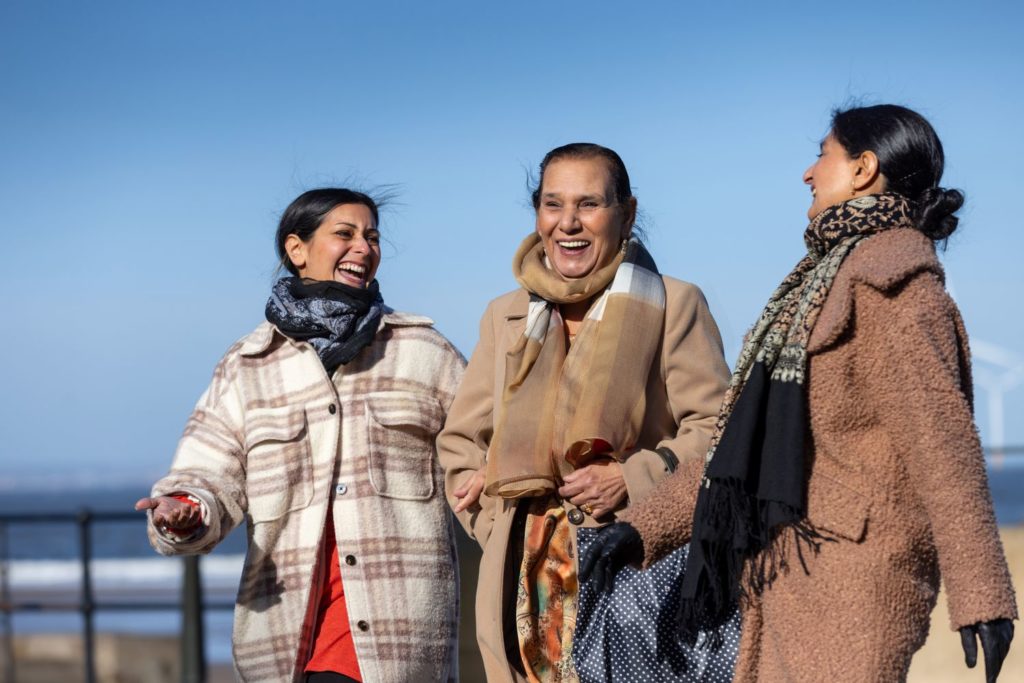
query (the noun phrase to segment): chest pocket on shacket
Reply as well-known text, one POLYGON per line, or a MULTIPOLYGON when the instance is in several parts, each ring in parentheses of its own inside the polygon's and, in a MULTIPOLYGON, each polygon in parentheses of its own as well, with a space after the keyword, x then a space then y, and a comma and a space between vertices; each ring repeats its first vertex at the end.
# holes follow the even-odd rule
POLYGON ((434 456, 434 440, 441 427, 443 412, 439 401, 432 397, 405 391, 391 391, 372 394, 366 397, 369 449, 369 477, 372 487, 381 496, 406 500, 425 500, 432 497, 434 490, 433 462, 434 456))
POLYGON ((246 484, 249 512, 254 522, 263 522, 277 519, 289 512, 309 505, 313 492, 311 451, 304 407, 300 406, 253 409, 246 416, 247 465, 246 484))

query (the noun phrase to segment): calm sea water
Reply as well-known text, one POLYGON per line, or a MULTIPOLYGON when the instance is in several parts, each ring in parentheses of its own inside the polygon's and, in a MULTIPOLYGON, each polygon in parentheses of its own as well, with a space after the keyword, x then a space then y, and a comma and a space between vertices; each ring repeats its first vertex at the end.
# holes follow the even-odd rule
MULTIPOLYGON (((133 489, 92 489, 57 492, 20 492, 10 491, 0 494, 0 513, 75 512, 85 507, 98 511, 132 511, 134 502, 148 492, 141 486, 133 489)), ((74 524, 15 524, 8 527, 6 542, 9 559, 70 559, 78 556, 78 538, 74 524)), ((95 523, 93 534, 93 555, 97 558, 139 558, 156 556, 145 535, 144 515, 140 513, 136 522, 95 523)), ((1003 467, 989 467, 989 481, 998 520, 1003 525, 1024 524, 1024 458, 1009 459, 1003 467)), ((245 534, 242 528, 236 530, 215 549, 213 556, 245 554, 245 534)))

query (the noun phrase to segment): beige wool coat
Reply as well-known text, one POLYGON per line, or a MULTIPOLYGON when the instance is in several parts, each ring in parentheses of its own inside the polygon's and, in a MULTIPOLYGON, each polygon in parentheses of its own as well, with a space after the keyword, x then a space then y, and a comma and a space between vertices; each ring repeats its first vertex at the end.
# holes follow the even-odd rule
POLYGON ((236 526, 245 522, 250 537, 234 614, 233 653, 236 678, 247 683, 300 681, 309 655, 324 573, 320 551, 330 501, 351 630, 364 683, 414 683, 457 680, 458 581, 452 523, 434 442, 462 374, 465 361, 425 317, 386 311, 373 342, 329 378, 313 346, 287 338, 266 322, 229 349, 187 423, 169 474, 154 485, 153 496, 185 492, 200 499, 207 531, 195 539, 175 543, 149 523, 150 541, 162 555, 207 553, 236 526))
MULTIPOLYGON (((691 284, 663 276, 667 299, 662 336, 646 389, 646 412, 637 445, 626 456, 623 467, 629 502, 640 500, 669 472, 665 459, 653 449, 667 446, 681 461, 703 458, 728 379, 719 332, 700 290, 691 284)), ((453 506, 457 502, 451 493, 486 464, 487 452, 496 422, 495 409, 500 410, 506 355, 524 332, 529 294, 520 288, 491 302, 483 315, 478 342, 438 440, 438 454, 445 471, 446 491, 453 506)), ((479 510, 459 513, 459 521, 483 549, 476 600, 477 637, 489 683, 509 683, 520 680, 508 664, 502 621, 515 615, 503 613, 509 591, 513 591, 518 567, 508 567, 506 562, 516 501, 481 495, 479 510)), ((584 526, 598 526, 598 522, 587 515, 584 526)), ((603 524, 614 520, 614 514, 601 519, 603 524)), ((517 643, 508 644, 516 651, 517 643)))
MULTIPOLYGON (((916 230, 898 229, 864 239, 840 267, 809 342, 809 410, 812 447, 808 457, 807 520, 834 541, 824 543, 817 554, 805 554, 807 572, 791 553, 788 569, 761 596, 742 606, 742 634, 735 681, 768 683, 838 681, 891 683, 905 679, 912 655, 925 641, 941 578, 948 592, 950 625, 954 629, 985 620, 1017 617, 1014 593, 995 522, 978 433, 973 422, 970 359, 965 330, 957 308, 944 289, 943 273, 931 241, 916 230)), ((654 504, 636 506, 625 515, 643 536, 648 563, 689 539, 696 494, 694 473, 682 468, 653 493, 654 504)), ((688 465, 698 472, 702 462, 688 465)))

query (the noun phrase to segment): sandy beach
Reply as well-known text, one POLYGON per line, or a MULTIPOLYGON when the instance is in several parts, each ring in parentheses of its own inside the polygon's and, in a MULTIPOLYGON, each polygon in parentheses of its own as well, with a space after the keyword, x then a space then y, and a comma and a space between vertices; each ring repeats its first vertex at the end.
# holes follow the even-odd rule
MULTIPOLYGON (((966 669, 959 633, 950 630, 944 590, 932 615, 931 631, 925 646, 915 655, 908 678, 909 683, 954 683, 981 682, 985 680, 982 656, 979 647, 979 662, 974 669, 966 669)), ((1018 611, 1021 607, 1020 593, 1024 585, 1024 526, 1003 527, 1000 532, 1017 593, 1018 611)), ((1024 681, 1024 636, 1019 621, 1016 625, 1015 638, 1000 675, 999 681, 1024 681)))

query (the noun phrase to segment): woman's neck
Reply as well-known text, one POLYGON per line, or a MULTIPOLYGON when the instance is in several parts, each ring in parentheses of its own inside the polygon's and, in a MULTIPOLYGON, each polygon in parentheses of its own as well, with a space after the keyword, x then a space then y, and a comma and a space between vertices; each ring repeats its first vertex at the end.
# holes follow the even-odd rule
POLYGON ((560 304, 560 311, 563 319, 569 322, 581 323, 585 317, 591 303, 590 299, 579 302, 560 304))
POLYGON ((564 304, 560 304, 560 311, 565 327, 566 333, 570 339, 575 337, 582 324, 590 305, 591 301, 586 299, 586 301, 564 304))

